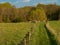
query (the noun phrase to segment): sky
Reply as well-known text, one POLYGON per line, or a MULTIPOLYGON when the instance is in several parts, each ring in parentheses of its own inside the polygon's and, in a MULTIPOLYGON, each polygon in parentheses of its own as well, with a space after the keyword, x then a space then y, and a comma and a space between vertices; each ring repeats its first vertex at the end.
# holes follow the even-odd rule
POLYGON ((4 3, 7 2, 12 3, 10 4, 17 6, 15 7, 19 7, 30 6, 34 6, 38 4, 38 3, 45 4, 52 4, 56 3, 56 4, 60 5, 60 0, 0 0, 0 3, 4 3))

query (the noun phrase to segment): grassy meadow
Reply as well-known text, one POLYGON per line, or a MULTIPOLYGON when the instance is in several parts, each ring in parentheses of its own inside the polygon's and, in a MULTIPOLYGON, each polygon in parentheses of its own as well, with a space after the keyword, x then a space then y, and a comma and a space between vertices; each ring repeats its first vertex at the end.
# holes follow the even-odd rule
MULTIPOLYGON (((0 23, 0 45, 18 45, 18 44, 22 45, 20 44, 23 39, 24 39, 26 35, 31 29, 34 25, 35 24, 36 24, 35 28, 33 29, 34 31, 31 36, 30 39, 29 43, 26 44, 29 45, 55 45, 56 42, 54 40, 55 36, 54 38, 52 34, 51 36, 52 33, 47 30, 45 26, 45 22, 40 22, 34 23, 28 22, 23 22, 19 23, 0 23), (52 37, 53 37, 53 38, 52 39, 52 37)), ((58 33, 60 32, 56 30, 60 29, 59 27, 59 23, 60 21, 50 21, 49 23, 52 28, 55 29, 56 32, 58 33), (57 28, 55 28, 55 27, 56 27, 57 28)))
POLYGON ((35 29, 33 34, 32 35, 30 42, 30 45, 51 45, 51 43, 47 33, 45 27, 44 28, 45 23, 41 22, 39 23, 37 23, 37 25, 35 29))
POLYGON ((50 21, 49 24, 54 30, 57 34, 57 36, 60 32, 60 21, 50 21))
POLYGON ((29 23, 25 22, 26 23, 23 22, 21 23, 0 23, 0 45, 16 45, 21 42, 21 41, 25 36, 27 33, 28 32, 30 31, 32 26, 33 26, 33 23, 29 23))

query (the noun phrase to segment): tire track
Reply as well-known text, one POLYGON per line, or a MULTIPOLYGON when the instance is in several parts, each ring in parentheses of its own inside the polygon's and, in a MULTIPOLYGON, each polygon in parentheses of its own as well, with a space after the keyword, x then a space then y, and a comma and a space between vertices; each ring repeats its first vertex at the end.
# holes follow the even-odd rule
POLYGON ((51 28, 50 24, 49 26, 49 21, 46 25, 47 28, 51 30, 48 30, 53 33, 55 35, 58 45, 60 45, 60 36, 58 36, 55 30, 56 29, 51 28))
POLYGON ((32 25, 31 29, 26 35, 23 39, 20 44, 17 45, 29 45, 30 40, 32 33, 33 35, 34 29, 35 28, 37 23, 35 22, 33 26, 32 25))
POLYGON ((57 36, 56 32, 50 27, 48 21, 45 25, 46 30, 48 35, 50 39, 51 45, 58 45, 57 36))

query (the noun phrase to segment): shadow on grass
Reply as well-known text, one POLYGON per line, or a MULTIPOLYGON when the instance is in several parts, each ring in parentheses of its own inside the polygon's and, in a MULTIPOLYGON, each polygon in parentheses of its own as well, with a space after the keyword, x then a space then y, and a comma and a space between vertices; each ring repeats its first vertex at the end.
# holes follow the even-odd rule
POLYGON ((57 42, 57 40, 54 34, 52 34, 47 28, 45 24, 44 26, 46 29, 47 34, 50 40, 51 45, 58 45, 57 42))

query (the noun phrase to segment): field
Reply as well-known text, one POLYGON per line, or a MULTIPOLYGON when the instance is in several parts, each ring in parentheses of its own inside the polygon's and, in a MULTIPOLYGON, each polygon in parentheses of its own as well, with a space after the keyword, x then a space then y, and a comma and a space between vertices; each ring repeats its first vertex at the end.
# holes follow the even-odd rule
MULTIPOLYGON (((30 32, 32 27, 34 27, 34 25, 36 25, 34 29, 33 28, 34 31, 31 36, 28 44, 27 42, 26 45, 56 45, 56 43, 54 39, 56 38, 54 37, 53 36, 51 32, 49 32, 49 30, 45 27, 45 23, 43 22, 32 23, 30 22, 23 22, 19 23, 0 23, 0 45, 22 45, 20 44, 25 37, 28 32, 30 32)), ((54 29, 56 29, 60 27, 58 26, 60 21, 59 22, 55 21, 50 21, 50 23, 49 23, 52 28, 54 29), (55 28, 54 28, 55 24, 57 27, 55 28)), ((58 32, 60 31, 54 30, 57 32, 58 32)), ((25 45, 24 43, 23 45, 25 45)))
POLYGON ((21 42, 21 40, 25 37, 26 33, 30 31, 32 26, 33 26, 33 23, 29 23, 25 22, 26 23, 23 22, 21 23, 0 23, 0 45, 16 45, 21 42))
MULTIPOLYGON (((32 29, 30 28, 33 27, 34 23, 28 23, 24 22, 26 23, 5 23, 7 24, 3 23, 0 23, 0 30, 1 28, 0 33, 0 45, 18 45, 24 38, 27 33, 28 32, 32 29)), ((44 28, 44 23, 40 22, 42 23, 39 22, 36 24, 36 28, 34 28, 34 31, 30 39, 30 40, 29 44, 26 45, 50 45, 50 40, 46 31, 45 26, 44 28)))
POLYGON ((60 21, 50 21, 49 24, 54 30, 57 34, 58 35, 60 35, 59 32, 60 34, 60 21))
POLYGON ((58 45, 60 45, 60 21, 50 21, 49 24, 53 30, 56 34, 55 36, 57 36, 57 39, 56 40, 58 41, 58 45))
POLYGON ((32 36, 31 39, 30 45, 50 45, 51 43, 47 33, 45 27, 44 28, 44 23, 42 22, 40 23, 38 23, 32 36))

